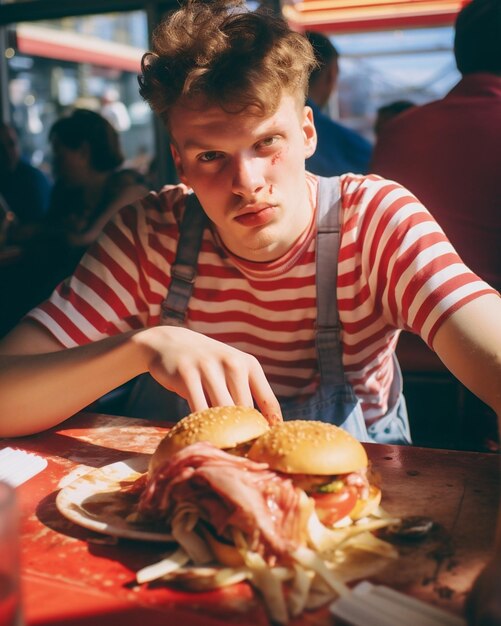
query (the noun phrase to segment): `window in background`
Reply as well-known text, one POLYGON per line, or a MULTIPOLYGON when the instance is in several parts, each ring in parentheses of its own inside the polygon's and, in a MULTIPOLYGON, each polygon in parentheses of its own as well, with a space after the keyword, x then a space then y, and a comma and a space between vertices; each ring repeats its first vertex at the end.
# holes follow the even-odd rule
POLYGON ((453 55, 453 27, 442 27, 407 30, 329 35, 340 54, 340 74, 338 88, 330 104, 331 117, 340 119, 344 124, 358 130, 370 140, 374 139, 373 128, 377 107, 399 100, 410 100, 419 104, 443 97, 460 78, 453 55))
POLYGON ((106 116, 117 127, 128 163, 143 171, 147 168, 154 149, 154 135, 152 117, 149 107, 139 96, 137 80, 141 57, 148 45, 147 21, 144 12, 128 12, 17 24, 9 29, 9 40, 7 49, 9 98, 13 123, 19 132, 24 154, 32 163, 45 169, 50 173, 50 160, 48 134, 52 123, 62 115, 76 107, 93 109, 106 116))

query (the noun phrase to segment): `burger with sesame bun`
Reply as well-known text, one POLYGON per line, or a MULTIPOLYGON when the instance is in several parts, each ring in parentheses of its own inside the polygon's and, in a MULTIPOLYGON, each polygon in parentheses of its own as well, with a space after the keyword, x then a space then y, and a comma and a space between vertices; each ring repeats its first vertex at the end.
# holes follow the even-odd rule
MULTIPOLYGON (((180 547, 175 553, 138 573, 138 582, 145 582, 167 576, 183 588, 200 589, 200 572, 204 572, 204 584, 218 586, 217 576, 250 576, 251 581, 261 592, 271 616, 278 623, 287 623, 287 607, 281 584, 292 588, 290 611, 295 616, 305 605, 310 587, 320 584, 324 594, 326 585, 340 595, 346 588, 324 563, 327 554, 336 554, 349 539, 346 534, 352 529, 328 528, 341 520, 368 515, 379 503, 380 491, 370 485, 367 475, 368 460, 364 449, 358 441, 337 427, 319 422, 303 421, 287 422, 270 428, 265 420, 260 433, 255 422, 261 422, 251 410, 220 407, 215 411, 203 411, 184 418, 161 444, 161 453, 148 478, 138 502, 138 521, 165 524, 180 547), (237 435, 230 436, 235 412, 237 424, 246 424, 249 413, 256 430, 248 426, 244 437, 237 427, 237 435), (228 450, 242 450, 240 444, 251 439, 253 443, 245 455, 228 454, 228 450), (181 571, 184 563, 194 563, 196 570, 181 571), (227 566, 218 570, 214 563, 227 566), (206 424, 200 417, 209 416, 206 424)), ((363 549, 363 530, 357 529, 357 549, 363 549)), ((375 553, 374 539, 365 541, 371 554, 375 553)))
POLYGON ((268 431, 270 427, 267 421, 261 413, 254 408, 242 406, 218 406, 192 413, 182 419, 171 429, 160 443, 151 458, 148 472, 150 476, 169 459, 181 450, 194 443, 204 442, 211 443, 214 447, 239 456, 244 456, 256 438, 268 431))
POLYGON ((248 453, 248 458, 254 461, 267 463, 270 469, 291 479, 295 486, 303 490, 314 502, 317 516, 324 525, 329 527, 337 524, 342 520, 346 522, 362 518, 374 512, 380 503, 381 495, 380 489, 369 482, 367 453, 361 443, 341 428, 325 422, 296 420, 281 423, 271 428, 255 441, 248 453))

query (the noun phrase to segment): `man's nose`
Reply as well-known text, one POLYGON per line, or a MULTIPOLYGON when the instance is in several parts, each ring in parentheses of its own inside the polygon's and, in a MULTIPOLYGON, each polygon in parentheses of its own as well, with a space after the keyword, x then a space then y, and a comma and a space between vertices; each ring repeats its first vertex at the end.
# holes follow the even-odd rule
POLYGON ((235 194, 245 197, 255 194, 263 187, 265 183, 263 167, 264 166, 263 159, 259 159, 252 155, 239 155, 234 158, 233 167, 233 172, 232 189, 235 194))

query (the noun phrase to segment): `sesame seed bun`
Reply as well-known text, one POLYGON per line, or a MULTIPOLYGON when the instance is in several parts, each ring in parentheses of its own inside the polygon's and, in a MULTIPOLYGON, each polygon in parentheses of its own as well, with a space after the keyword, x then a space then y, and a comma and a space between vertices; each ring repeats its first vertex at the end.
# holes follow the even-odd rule
POLYGON ((149 469, 150 475, 169 458, 177 452, 189 445, 200 442, 208 442, 220 449, 228 450, 253 440, 269 430, 269 424, 260 412, 253 408, 241 406, 219 406, 192 413, 182 419, 171 429, 160 443, 150 460, 149 469))
POLYGON ((342 474, 357 471, 367 467, 368 459, 365 450, 359 441, 342 429, 332 424, 316 421, 295 420, 283 422, 273 427, 255 441, 248 453, 248 458, 258 462, 265 462, 274 470, 286 473, 297 474, 332 475, 342 474))

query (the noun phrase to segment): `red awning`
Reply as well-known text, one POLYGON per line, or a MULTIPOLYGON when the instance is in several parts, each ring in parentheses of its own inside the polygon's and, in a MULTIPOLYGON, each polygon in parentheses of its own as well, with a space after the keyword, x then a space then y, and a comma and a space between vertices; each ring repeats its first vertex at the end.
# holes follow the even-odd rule
POLYGON ((68 31, 57 30, 30 24, 21 24, 16 27, 17 50, 23 54, 80 63, 87 63, 99 66, 137 73, 140 69, 140 62, 143 50, 127 45, 107 41, 94 37, 68 31))
POLYGON ((283 0, 282 9, 284 15, 292 28, 300 31, 309 30, 318 30, 334 33, 416 27, 447 25, 453 24, 457 13, 470 0, 366 0, 359 2, 355 0, 283 0))

